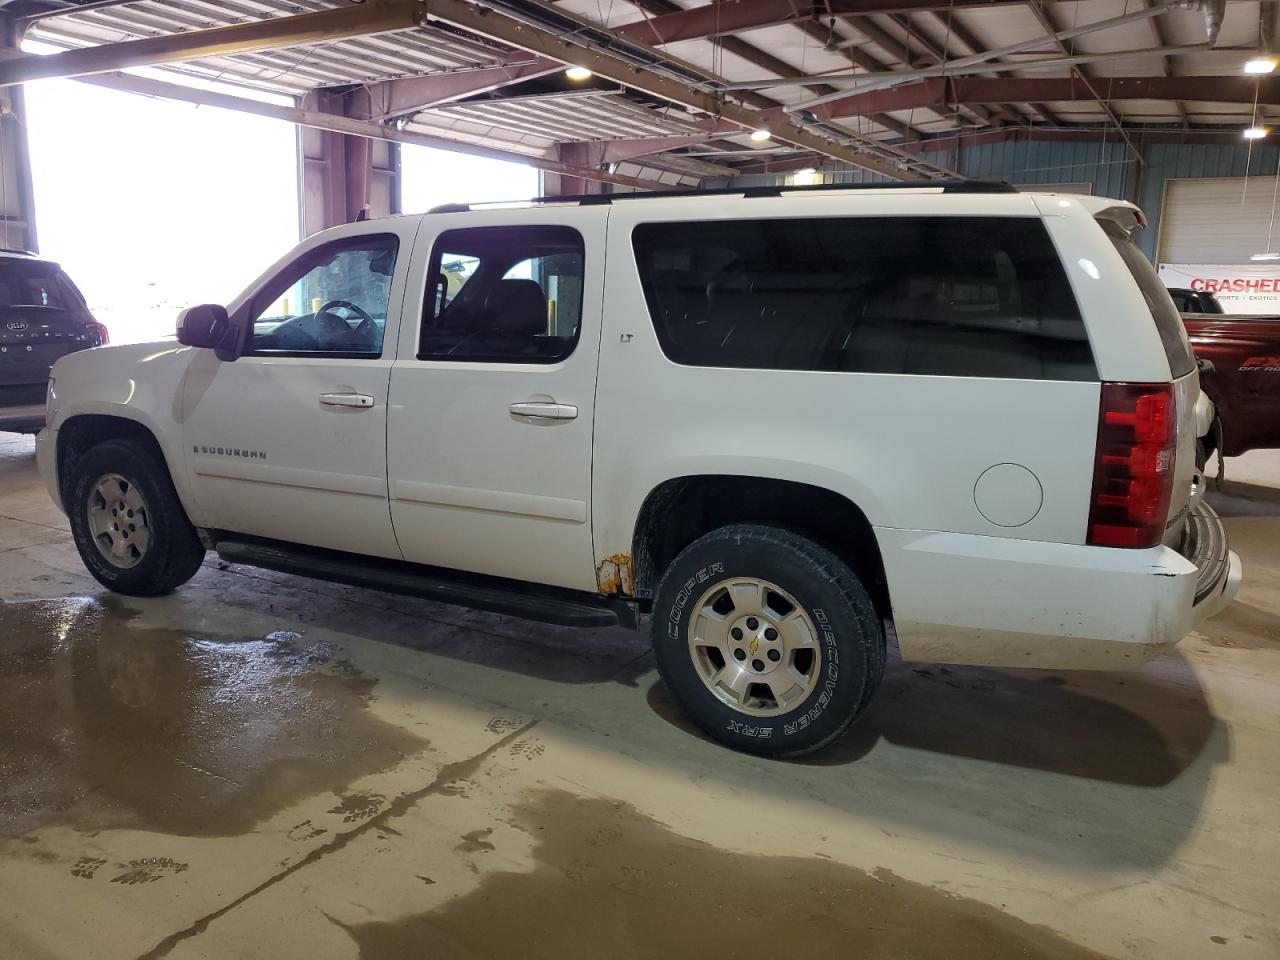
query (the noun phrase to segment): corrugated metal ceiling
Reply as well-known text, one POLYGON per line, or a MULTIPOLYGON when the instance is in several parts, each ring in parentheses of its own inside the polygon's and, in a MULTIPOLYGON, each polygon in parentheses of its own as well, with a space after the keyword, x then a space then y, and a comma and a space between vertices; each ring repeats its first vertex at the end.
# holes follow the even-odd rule
MULTIPOLYGON (((974 44, 992 48, 1042 36, 1045 43, 1010 60, 1059 54, 1040 17, 1027 4, 909 16, 883 14, 818 21, 825 31, 825 43, 790 23, 743 31, 739 37, 802 73, 850 72, 853 58, 881 64, 885 70, 933 65, 930 50, 965 56, 974 44)), ((503 46, 438 26, 270 51, 196 60, 167 69, 296 97, 318 87, 363 83, 499 64, 510 54, 503 46)), ((435 107, 408 119, 409 127, 534 154, 557 142, 661 136, 691 129, 690 123, 642 98, 613 94, 585 97, 556 96, 516 100, 478 100, 435 107)), ((30 39, 64 48, 89 46, 347 6, 346 0, 237 0, 233 2, 138 0, 132 3, 66 14, 37 22, 30 39)), ((1167 68, 1173 75, 1230 75, 1239 71, 1240 49, 1258 42, 1260 8, 1256 0, 1229 0, 1218 44, 1237 50, 1200 52, 1169 58, 1167 68)), ((897 131, 868 115, 838 121, 851 135, 872 139, 898 138, 904 125, 923 135, 969 128, 985 121, 972 110, 932 106, 891 112, 897 131)), ((692 39, 667 45, 665 52, 729 82, 769 76, 758 64, 710 39, 692 39)), ((1073 54, 1152 49, 1159 36, 1151 22, 1137 22, 1069 41, 1073 54)), ((1137 8, 1128 0, 1084 0, 1044 4, 1046 18, 1059 29, 1103 20, 1137 8)), ((651 10, 625 0, 565 0, 557 8, 614 28, 654 16, 651 10)), ((1087 67, 1103 97, 1108 76, 1163 76, 1167 65, 1161 56, 1143 54, 1087 67)), ((1127 122, 1177 123, 1183 115, 1174 101, 1129 100, 1112 103, 1111 110, 1127 122)), ((1180 10, 1162 16, 1160 27, 1168 43, 1196 44, 1206 39, 1203 14, 1180 10)), ((1109 116, 1095 98, 1043 103, 1049 115, 1067 123, 1104 123, 1109 116)), ((1236 123, 1249 119, 1250 108, 1243 104, 1190 103, 1184 111, 1193 122, 1236 123)), ((778 103, 793 104, 814 96, 813 88, 794 85, 765 88, 760 92, 778 103)), ((1042 121, 1046 113, 1019 102, 998 111, 1004 123, 1042 121)), ((1069 76, 1069 67, 1005 72, 1004 76, 1069 76)), ((724 146, 739 150, 752 146, 744 136, 724 137, 724 146)), ((677 0, 659 9, 692 8, 696 0, 677 0)))

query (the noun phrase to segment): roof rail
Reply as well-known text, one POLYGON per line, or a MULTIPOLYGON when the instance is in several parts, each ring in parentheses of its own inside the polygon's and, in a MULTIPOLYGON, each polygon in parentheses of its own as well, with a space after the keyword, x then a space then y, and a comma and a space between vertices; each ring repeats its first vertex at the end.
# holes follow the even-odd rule
POLYGON ((1005 181, 948 179, 928 181, 895 181, 842 184, 778 185, 659 191, 646 191, 630 193, 598 194, 535 198, 532 203, 577 202, 585 205, 610 203, 621 200, 711 196, 776 197, 786 193, 801 192, 912 189, 940 188, 945 193, 1015 193, 1017 188, 1005 181))
MULTIPOLYGON (((621 200, 633 200, 711 196, 741 196, 745 198, 774 197, 797 192, 914 189, 940 189, 944 193, 990 193, 994 194, 1015 193, 1018 189, 1006 181, 987 180, 939 179, 928 181, 892 181, 843 184, 779 185, 650 191, 639 191, 630 193, 592 194, 537 197, 527 201, 504 201, 512 203, 546 204, 557 203, 577 203, 581 205, 606 205, 621 200)), ((428 214, 472 211, 476 205, 461 203, 445 203, 429 209, 428 214)))

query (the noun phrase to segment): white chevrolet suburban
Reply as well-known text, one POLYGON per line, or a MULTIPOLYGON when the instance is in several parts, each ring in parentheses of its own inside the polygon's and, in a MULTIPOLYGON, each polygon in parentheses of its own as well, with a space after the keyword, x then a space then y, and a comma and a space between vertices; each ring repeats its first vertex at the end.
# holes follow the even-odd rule
POLYGON ((660 673, 680 706, 711 736, 746 751, 794 756, 835 740, 865 708, 880 679, 891 634, 907 660, 1055 668, 1130 668, 1152 658, 1231 600, 1241 574, 1216 515, 1193 494, 1197 370, 1178 313, 1132 238, 1145 222, 1135 206, 1103 198, 1019 194, 1000 184, 961 183, 574 198, 487 210, 459 207, 330 229, 304 241, 228 306, 195 306, 179 317, 178 341, 92 350, 57 361, 38 450, 41 471, 93 576, 113 591, 159 595, 189 580, 210 548, 227 560, 582 627, 649 622, 660 673))

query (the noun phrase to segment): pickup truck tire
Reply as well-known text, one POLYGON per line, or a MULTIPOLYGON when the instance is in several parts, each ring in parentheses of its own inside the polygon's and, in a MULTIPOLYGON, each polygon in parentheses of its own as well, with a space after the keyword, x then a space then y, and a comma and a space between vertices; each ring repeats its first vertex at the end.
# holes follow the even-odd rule
POLYGON ((104 441, 85 452, 77 462, 68 483, 66 505, 73 537, 85 566, 98 582, 112 591, 132 596, 160 596, 189 581, 200 568, 205 552, 173 486, 167 468, 148 445, 129 439, 104 441))
POLYGON ((855 574, 832 551, 784 529, 745 524, 725 527, 706 534, 683 550, 666 570, 656 591, 651 634, 659 673, 681 710, 712 738, 740 750, 766 756, 794 756, 818 750, 843 734, 865 709, 884 671, 885 635, 869 595, 855 574))

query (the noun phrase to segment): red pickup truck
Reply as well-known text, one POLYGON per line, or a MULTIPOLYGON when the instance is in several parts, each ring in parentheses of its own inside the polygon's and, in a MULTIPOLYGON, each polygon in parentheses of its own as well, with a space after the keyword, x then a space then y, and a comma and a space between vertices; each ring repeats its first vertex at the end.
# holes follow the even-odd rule
POLYGON ((1236 456, 1255 448, 1280 448, 1280 316, 1227 315, 1212 293, 1170 288, 1169 293, 1180 310, 1197 359, 1211 361, 1214 370, 1207 373, 1202 365, 1202 388, 1216 406, 1217 420, 1211 430, 1207 454, 1216 448, 1225 456, 1236 456))

